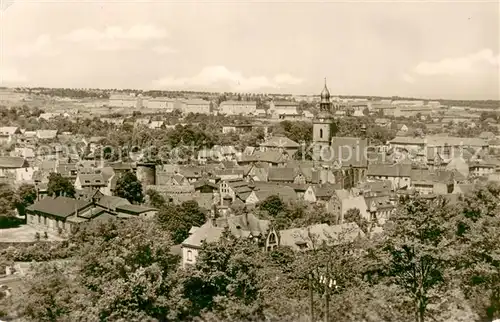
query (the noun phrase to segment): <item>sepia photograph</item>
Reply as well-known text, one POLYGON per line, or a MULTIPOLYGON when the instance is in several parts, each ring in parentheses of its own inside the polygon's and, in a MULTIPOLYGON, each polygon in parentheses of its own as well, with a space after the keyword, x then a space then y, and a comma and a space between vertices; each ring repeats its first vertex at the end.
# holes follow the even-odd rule
POLYGON ((500 0, 183 0, 0 0, 0 322, 472 322, 500 322, 500 0))

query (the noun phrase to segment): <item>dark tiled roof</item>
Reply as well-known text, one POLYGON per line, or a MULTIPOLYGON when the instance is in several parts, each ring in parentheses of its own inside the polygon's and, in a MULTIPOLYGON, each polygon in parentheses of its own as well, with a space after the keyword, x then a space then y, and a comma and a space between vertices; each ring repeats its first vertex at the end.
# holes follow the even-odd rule
POLYGON ((128 204, 130 205, 121 205, 116 207, 116 210, 119 211, 132 214, 140 214, 145 212, 157 210, 155 208, 147 207, 146 206, 134 205, 128 204))
POLYGON ((289 182, 293 182, 295 178, 297 175, 297 171, 293 168, 286 167, 284 168, 269 168, 268 171, 268 179, 269 181, 280 182, 284 181, 289 182))
POLYGON ((65 197, 60 197, 52 198, 48 197, 41 200, 32 205, 27 208, 28 211, 39 212, 62 218, 66 218, 72 215, 77 211, 80 211, 92 205, 89 201, 65 197))
POLYGON ((333 153, 333 160, 340 160, 342 167, 347 167, 351 166, 356 167, 367 167, 367 153, 368 143, 366 139, 364 139, 353 137, 333 137, 331 143, 331 150, 333 153))
POLYGON ((367 176, 377 176, 400 177, 410 177, 412 168, 410 164, 400 164, 390 165, 378 164, 368 165, 367 176))

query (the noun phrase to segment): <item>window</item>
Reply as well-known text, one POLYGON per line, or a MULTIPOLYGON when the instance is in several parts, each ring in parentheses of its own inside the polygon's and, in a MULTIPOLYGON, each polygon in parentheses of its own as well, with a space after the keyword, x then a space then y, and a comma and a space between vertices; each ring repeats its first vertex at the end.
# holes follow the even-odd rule
POLYGON ((271 233, 269 237, 269 244, 275 244, 276 242, 276 235, 273 233, 271 233))
POLYGON ((89 180, 85 180, 85 183, 90 183, 90 181, 89 180))
POLYGON ((323 129, 320 129, 319 135, 320 133, 320 138, 323 138, 323 129))
POLYGON ((193 251, 189 250, 187 252, 187 261, 191 262, 192 260, 193 262, 192 252, 193 251))

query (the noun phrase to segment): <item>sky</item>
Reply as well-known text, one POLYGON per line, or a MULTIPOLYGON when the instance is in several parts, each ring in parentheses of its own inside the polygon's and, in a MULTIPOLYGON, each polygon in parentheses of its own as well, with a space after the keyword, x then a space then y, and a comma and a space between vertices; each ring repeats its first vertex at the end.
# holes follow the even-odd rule
POLYGON ((369 95, 459 99, 500 99, 500 1, 437 2, 377 1, 350 2, 346 1, 248 1, 239 0, 186 1, 152 0, 144 1, 50 0, 1 0, 0 82, 2 86, 33 86, 87 88, 135 88, 139 89, 217 91, 270 93, 317 94, 322 90, 325 77, 332 95, 369 95))

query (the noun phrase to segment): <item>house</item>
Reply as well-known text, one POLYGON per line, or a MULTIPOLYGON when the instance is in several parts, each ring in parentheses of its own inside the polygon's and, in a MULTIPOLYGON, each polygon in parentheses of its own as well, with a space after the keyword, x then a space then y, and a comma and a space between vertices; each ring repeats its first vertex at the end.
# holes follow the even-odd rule
POLYGON ((340 222, 344 221, 345 216, 349 210, 354 209, 359 210, 361 217, 368 221, 372 220, 372 217, 367 206, 364 196, 358 196, 351 196, 344 198, 340 200, 340 222))
POLYGON ((58 130, 38 130, 36 134, 36 137, 40 140, 52 140, 56 138, 58 134, 58 130))
POLYGON ((29 168, 29 164, 25 159, 20 157, 0 156, 0 178, 16 180, 17 176, 17 171, 19 170, 24 171, 28 171, 25 169, 29 168))
POLYGON ((278 118, 283 115, 297 115, 299 114, 297 110, 299 103, 290 101, 273 101, 275 100, 271 101, 269 105, 270 105, 268 112, 273 118, 278 118))
POLYGON ((108 101, 108 106, 112 107, 131 108, 138 108, 140 107, 140 103, 138 97, 130 95, 122 94, 111 94, 108 101))
POLYGON ((76 178, 75 183, 74 182, 75 189, 80 190, 86 188, 95 189, 99 190, 106 187, 107 183, 102 174, 98 173, 79 173, 76 178))
POLYGON ((49 231, 58 234, 62 232, 66 233, 70 233, 74 227, 80 223, 87 221, 105 213, 92 213, 92 202, 85 200, 80 200, 61 196, 54 198, 48 197, 41 200, 30 206, 26 209, 27 217, 27 224, 35 228, 49 231))
POLYGON ((149 128, 152 129, 158 129, 162 128, 162 127, 164 123, 164 121, 151 121, 149 125, 149 128))
POLYGON ((278 231, 271 230, 266 240, 266 250, 270 251, 278 247, 289 247, 295 251, 305 251, 314 249, 321 246, 324 243, 331 246, 354 241, 359 238, 363 238, 365 235, 356 223, 346 223, 344 224, 331 226, 326 224, 317 224, 302 228, 296 228, 278 231))
POLYGON ((382 164, 369 164, 366 175, 368 180, 390 180, 392 184, 392 189, 396 190, 400 188, 409 187, 411 183, 411 164, 396 164, 392 165, 382 164))
POLYGON ((186 100, 176 101, 175 105, 175 109, 179 109, 181 110, 183 114, 191 114, 189 113, 198 114, 210 114, 210 102, 205 100, 199 99, 190 99, 186 100))
POLYGON ((237 159, 238 165, 251 165, 259 163, 264 164, 270 167, 284 166, 290 158, 289 154, 278 150, 274 150, 258 151, 256 150, 251 154, 242 153, 237 159))
POLYGON ((411 185, 415 191, 422 195, 426 195, 430 194, 437 195, 445 195, 453 192, 454 188, 454 173, 449 171, 430 171, 426 169, 411 169, 411 185))
POLYGON ((7 127, 0 127, 0 144, 9 144, 13 142, 16 136, 17 135, 21 134, 20 128, 16 127, 9 126, 7 127))
POLYGON ((335 192, 335 190, 340 188, 339 185, 330 185, 321 184, 317 185, 309 185, 304 193, 303 199, 307 202, 313 203, 322 202, 326 202, 331 199, 335 192))
POLYGON ((253 206, 259 203, 264 201, 271 196, 276 195, 280 197, 284 203, 289 203, 297 199, 297 195, 294 189, 290 186, 267 184, 256 184, 255 188, 253 188, 247 197, 244 201, 247 206, 253 206))
POLYGON ((270 138, 269 138, 264 142, 260 144, 260 150, 264 152, 271 150, 282 151, 280 152, 286 153, 290 156, 292 156, 300 149, 300 144, 284 136, 275 136, 270 138))
POLYGON ((155 98, 151 98, 148 100, 147 107, 151 109, 156 109, 169 113, 174 111, 175 101, 175 100, 165 97, 157 97, 155 98))
POLYGON ((10 154, 11 156, 24 158, 25 159, 29 162, 30 162, 34 161, 36 156, 34 151, 32 148, 24 147, 16 147, 10 154))
POLYGON ((255 115, 257 108, 257 103, 254 101, 235 101, 231 100, 222 102, 219 106, 219 114, 228 115, 255 115))
POLYGON ((263 246, 269 230, 270 224, 270 220, 262 220, 251 213, 246 213, 242 215, 217 218, 210 218, 205 224, 200 227, 192 227, 189 232, 189 237, 181 243, 182 253, 182 267, 195 264, 201 248, 204 243, 213 243, 218 241, 223 236, 224 230, 237 238, 245 238, 255 240, 263 246))
POLYGON ((306 178, 300 169, 293 168, 289 167, 278 167, 274 168, 269 168, 267 174, 267 180, 270 182, 285 183, 306 184, 306 178))
POLYGON ((220 227, 216 227, 209 221, 200 227, 192 227, 189 232, 190 236, 185 240, 181 243, 182 253, 182 266, 185 267, 188 265, 194 265, 201 249, 204 243, 214 243, 218 241, 222 236, 225 229, 220 227))
POLYGON ((364 196, 368 212, 370 215, 370 221, 378 223, 379 225, 383 225, 396 210, 396 207, 391 200, 390 196, 378 196, 368 197, 364 196))

